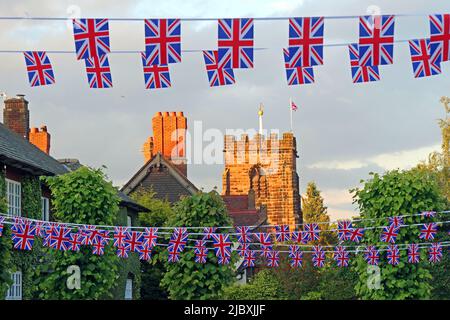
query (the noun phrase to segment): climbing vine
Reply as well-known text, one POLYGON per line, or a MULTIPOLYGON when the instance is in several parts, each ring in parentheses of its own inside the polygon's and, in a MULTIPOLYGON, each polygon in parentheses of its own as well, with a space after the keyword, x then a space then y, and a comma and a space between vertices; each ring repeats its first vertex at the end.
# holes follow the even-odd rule
MULTIPOLYGON (((0 238, 0 300, 5 296, 9 286, 11 283, 10 269, 11 265, 10 253, 11 243, 10 238, 5 235, 0 238)), ((3 168, 0 168, 0 212, 4 213, 7 211, 6 192, 6 187, 5 174, 3 168)))

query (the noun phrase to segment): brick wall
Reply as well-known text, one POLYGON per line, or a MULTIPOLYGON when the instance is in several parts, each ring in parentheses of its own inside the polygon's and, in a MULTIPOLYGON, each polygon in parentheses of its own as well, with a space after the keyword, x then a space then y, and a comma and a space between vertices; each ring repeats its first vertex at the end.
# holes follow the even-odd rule
POLYGON ((32 128, 30 131, 29 136, 29 141, 36 146, 41 150, 46 153, 49 154, 50 150, 50 135, 47 131, 47 127, 42 125, 41 129, 36 128, 32 128))
POLYGON ((29 135, 29 118, 28 101, 24 99, 24 96, 20 95, 13 98, 9 98, 4 101, 5 106, 3 112, 3 119, 4 125, 10 129, 26 139, 28 139, 29 135))
POLYGON ((247 135, 243 135, 238 139, 232 136, 225 136, 225 146, 224 150, 225 162, 225 169, 223 175, 223 195, 247 195, 250 189, 254 190, 256 198, 256 206, 260 207, 264 204, 267 208, 267 215, 269 224, 287 224, 292 227, 301 222, 299 186, 299 181, 296 169, 296 161, 297 155, 296 140, 292 133, 284 133, 281 139, 274 133, 267 139, 257 133, 251 140, 247 135))

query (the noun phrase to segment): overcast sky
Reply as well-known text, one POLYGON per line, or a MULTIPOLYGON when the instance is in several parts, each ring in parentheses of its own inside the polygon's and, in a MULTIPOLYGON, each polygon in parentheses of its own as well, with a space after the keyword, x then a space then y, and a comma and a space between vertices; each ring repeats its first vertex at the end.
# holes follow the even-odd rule
MULTIPOLYGON (((381 82, 354 86, 351 80, 347 47, 325 47, 323 66, 315 68, 316 84, 288 87, 284 75, 282 49, 288 41, 288 21, 255 21, 255 47, 266 47, 270 49, 255 52, 255 69, 235 71, 237 85, 218 88, 209 88, 201 53, 184 53, 180 64, 171 65, 172 88, 161 90, 145 90, 139 54, 109 54, 114 88, 106 90, 89 89, 83 63, 76 60, 75 54, 49 54, 56 76, 56 85, 30 89, 27 79, 23 54, 0 54, 0 90, 11 96, 22 92, 30 103, 32 126, 47 125, 52 137, 51 155, 57 158, 78 158, 82 163, 97 167, 106 164, 109 177, 120 187, 143 165, 142 144, 151 133, 151 117, 158 111, 184 111, 190 127, 196 121, 203 121, 203 129, 216 128, 221 130, 257 128, 257 109, 260 102, 265 105, 264 127, 289 131, 289 96, 300 108, 294 115, 294 131, 297 138, 299 157, 297 164, 303 194, 308 181, 314 180, 322 191, 332 219, 356 214, 348 190, 359 185, 359 179, 367 178, 370 171, 379 172, 396 168, 408 168, 439 148, 440 134, 436 120, 444 115, 439 97, 450 94, 450 62, 443 63, 443 75, 414 80, 407 43, 400 43, 395 46, 394 65, 381 67, 381 82)), ((120 17, 145 18, 238 17, 348 15, 363 15, 379 9, 381 13, 424 14, 416 17, 397 17, 395 29, 396 39, 412 39, 428 37, 429 32, 428 20, 425 14, 450 12, 449 0, 435 1, 406 0, 400 1, 300 0, 268 1, 264 0, 242 1, 175 1, 71 0, 9 1, 1 0, 1 16, 95 17, 104 18, 120 17)), ((2 50, 75 50, 70 22, 24 21, 0 21, 0 44, 2 50)), ((182 22, 182 49, 215 49, 217 45, 217 25, 213 22, 182 22)), ((142 22, 115 22, 110 22, 111 50, 143 50, 144 27, 142 22)), ((358 42, 358 19, 325 20, 325 43, 343 43, 358 42)), ((189 165, 187 174, 193 183, 208 190, 216 186, 221 190, 222 165, 189 165)))

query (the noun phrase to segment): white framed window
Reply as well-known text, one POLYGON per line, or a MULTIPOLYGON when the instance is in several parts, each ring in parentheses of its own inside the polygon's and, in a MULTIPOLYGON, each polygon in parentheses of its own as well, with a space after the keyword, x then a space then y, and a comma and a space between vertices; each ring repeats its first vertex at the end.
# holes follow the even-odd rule
POLYGON ((126 281, 125 294, 124 298, 126 299, 124 300, 132 300, 133 284, 133 280, 129 278, 126 281))
POLYGON ((15 272, 11 275, 13 282, 8 291, 5 299, 8 300, 22 300, 22 272, 20 271, 16 271, 18 272, 15 272))
POLYGON ((132 226, 132 220, 131 216, 127 215, 127 226, 130 227, 132 226))
POLYGON ((7 179, 6 180, 6 195, 8 202, 8 214, 10 215, 17 216, 21 216, 21 186, 20 182, 15 181, 7 179))
POLYGON ((41 197, 42 215, 42 220, 45 221, 49 221, 49 199, 45 197, 41 197))

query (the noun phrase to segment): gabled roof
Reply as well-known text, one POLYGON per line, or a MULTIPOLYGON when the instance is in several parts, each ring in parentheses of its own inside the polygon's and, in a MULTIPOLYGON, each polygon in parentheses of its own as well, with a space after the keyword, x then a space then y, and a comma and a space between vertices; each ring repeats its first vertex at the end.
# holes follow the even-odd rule
POLYGON ((44 152, 19 135, 7 128, 4 124, 0 123, 0 161, 8 165, 31 173, 37 175, 56 175, 68 172, 67 168, 55 159, 44 152))
MULTIPOLYGON (((159 168, 163 166, 167 168, 169 173, 176 181, 179 184, 189 193, 193 195, 199 191, 197 187, 191 182, 188 179, 172 162, 168 160, 162 155, 159 152, 154 156, 141 167, 137 172, 121 189, 125 194, 129 194, 135 190, 143 181, 150 173, 151 169, 155 167, 159 168)), ((155 181, 155 186, 156 188, 159 182, 155 181)))

